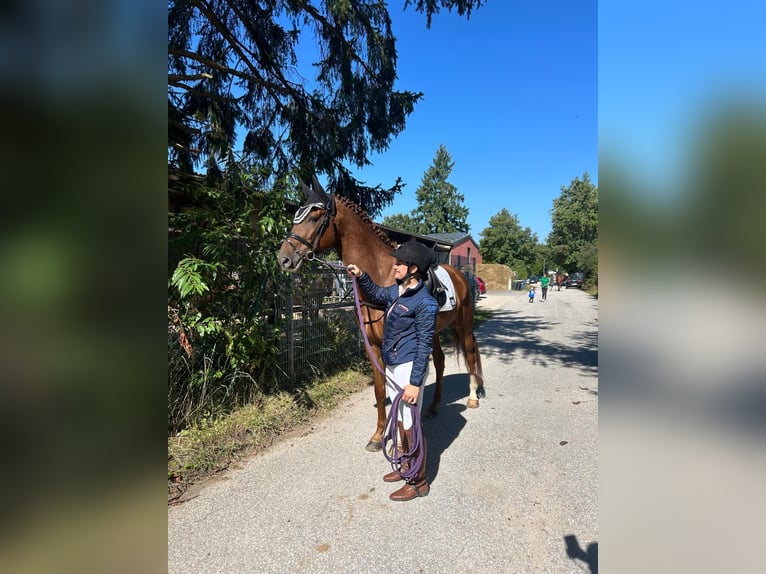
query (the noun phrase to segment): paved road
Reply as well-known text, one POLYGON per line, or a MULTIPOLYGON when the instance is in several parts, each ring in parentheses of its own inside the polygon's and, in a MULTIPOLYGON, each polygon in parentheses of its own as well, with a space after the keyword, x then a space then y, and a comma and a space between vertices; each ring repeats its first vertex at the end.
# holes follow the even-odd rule
MULTIPOLYGON (((387 497, 394 488, 380 479, 389 468, 382 455, 363 450, 374 428, 375 413, 371 388, 354 395, 331 417, 318 423, 303 436, 284 440, 204 489, 197 498, 168 510, 168 571, 180 573, 388 573, 392 572, 453 573, 576 573, 597 571, 598 526, 597 486, 598 340, 598 300, 575 289, 550 292, 547 302, 528 303, 523 291, 490 292, 480 300, 479 307, 493 309, 494 317, 478 326, 477 337, 482 353, 487 395, 479 409, 467 410, 468 378, 461 365, 448 353, 443 406, 438 418, 424 421, 429 444, 428 473, 432 486, 429 496, 404 503, 391 502, 387 497)), ((434 369, 424 399, 430 401, 434 369)))

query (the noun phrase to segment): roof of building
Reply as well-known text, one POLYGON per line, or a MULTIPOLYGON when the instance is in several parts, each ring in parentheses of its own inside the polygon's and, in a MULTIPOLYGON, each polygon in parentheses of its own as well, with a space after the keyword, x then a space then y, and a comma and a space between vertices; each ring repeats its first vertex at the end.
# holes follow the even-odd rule
POLYGON ((466 239, 469 239, 473 241, 473 239, 469 233, 463 232, 454 232, 450 233, 444 233, 430 234, 426 236, 443 242, 445 242, 454 245, 461 242, 466 239))
POLYGON ((470 234, 464 232, 442 233, 422 235, 398 229, 377 223, 377 225, 387 233, 389 237, 398 243, 403 243, 408 240, 415 239, 428 246, 437 252, 448 252, 457 244, 461 243, 466 240, 474 241, 470 234))
POLYGON ((376 225, 385 231, 391 239, 400 244, 410 240, 415 239, 426 245, 436 251, 449 252, 452 246, 450 242, 443 240, 438 237, 430 235, 422 235, 398 229, 377 223, 376 225))

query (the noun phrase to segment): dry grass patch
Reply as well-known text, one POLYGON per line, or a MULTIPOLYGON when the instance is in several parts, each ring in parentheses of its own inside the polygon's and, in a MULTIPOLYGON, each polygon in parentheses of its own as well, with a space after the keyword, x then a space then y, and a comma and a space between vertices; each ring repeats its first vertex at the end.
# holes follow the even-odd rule
POLYGON ((372 379, 368 371, 351 369, 325 379, 318 379, 306 387, 292 393, 282 392, 276 395, 261 397, 251 404, 239 408, 224 417, 181 431, 178 435, 168 438, 168 502, 183 501, 190 487, 221 472, 243 456, 259 452, 272 445, 276 439, 305 425, 316 418, 327 414, 351 394, 368 387, 372 379))

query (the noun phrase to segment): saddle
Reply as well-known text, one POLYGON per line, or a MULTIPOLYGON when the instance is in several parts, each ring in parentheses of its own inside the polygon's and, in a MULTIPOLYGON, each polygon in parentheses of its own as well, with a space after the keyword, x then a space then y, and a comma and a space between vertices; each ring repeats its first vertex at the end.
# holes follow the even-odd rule
POLYGON ((425 281, 425 286, 437 302, 438 306, 440 310, 447 305, 448 299, 450 299, 450 289, 442 281, 436 271, 438 266, 434 265, 429 268, 425 281))

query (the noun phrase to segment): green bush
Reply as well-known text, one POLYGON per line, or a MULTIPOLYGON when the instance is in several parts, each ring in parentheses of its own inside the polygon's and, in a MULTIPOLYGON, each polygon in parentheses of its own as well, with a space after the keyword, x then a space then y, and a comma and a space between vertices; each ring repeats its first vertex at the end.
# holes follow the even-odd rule
POLYGON ((285 195, 276 188, 268 192, 229 182, 216 187, 195 188, 192 204, 169 215, 168 350, 168 433, 173 434, 192 425, 204 424, 268 394, 298 390, 317 374, 326 374, 351 366, 363 353, 358 342, 358 330, 352 313, 347 310, 326 310, 321 308, 323 290, 328 288, 328 278, 320 277, 318 269, 305 268, 295 282, 277 265, 276 253, 291 224, 285 205, 285 195), (300 318, 294 322, 294 312, 301 309, 300 318), (294 345, 295 353, 285 351, 289 345, 294 345), (294 368, 287 368, 288 359, 293 361, 294 368))
POLYGON ((268 390, 278 369, 278 331, 274 319, 275 299, 289 287, 285 274, 277 267, 275 254, 289 224, 284 195, 278 191, 262 191, 253 184, 254 178, 234 178, 212 187, 200 186, 187 190, 185 207, 169 215, 168 350, 169 370, 168 393, 168 426, 170 432, 175 432, 192 422, 215 416, 249 400, 258 393, 268 390))

